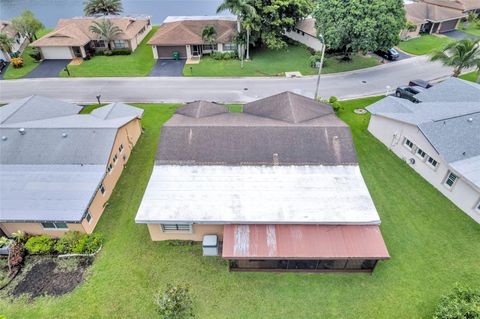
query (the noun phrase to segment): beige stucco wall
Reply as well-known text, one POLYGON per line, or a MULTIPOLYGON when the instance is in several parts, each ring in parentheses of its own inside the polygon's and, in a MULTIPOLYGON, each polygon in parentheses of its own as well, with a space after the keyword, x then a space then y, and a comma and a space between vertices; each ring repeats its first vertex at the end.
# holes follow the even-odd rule
POLYGON ((147 26, 146 25, 146 30, 142 33, 141 34, 137 34, 134 38, 129 41, 130 43, 130 47, 132 52, 135 51, 135 50, 142 41, 151 30, 152 29, 152 25, 151 24, 147 26))
POLYGON ((416 126, 400 122, 380 116, 372 115, 368 129, 371 133, 399 157, 407 161, 412 168, 444 195, 457 206, 480 224, 480 213, 475 210, 475 206, 480 200, 480 190, 476 189, 461 177, 457 180, 455 184, 451 189, 447 188, 444 184, 448 171, 452 169, 449 166, 437 153, 421 132, 416 126), (436 169, 432 169, 429 165, 404 146, 403 142, 405 137, 411 141, 439 163, 436 169), (408 162, 410 158, 416 159, 414 165, 408 162))
POLYGON ((212 225, 202 224, 192 224, 192 233, 178 232, 163 232, 160 224, 147 224, 150 234, 152 241, 173 240, 185 240, 202 241, 204 235, 211 234, 215 234, 219 236, 220 241, 223 237, 223 233, 224 225, 216 224, 212 225))
POLYGON ((64 233, 69 230, 77 230, 75 231, 85 232, 81 224, 67 224, 68 229, 62 230, 47 230, 43 229, 41 223, 0 223, 0 227, 4 232, 8 236, 17 231, 21 230, 30 234, 38 235, 41 234, 46 234, 53 237, 58 237, 63 236, 64 233))

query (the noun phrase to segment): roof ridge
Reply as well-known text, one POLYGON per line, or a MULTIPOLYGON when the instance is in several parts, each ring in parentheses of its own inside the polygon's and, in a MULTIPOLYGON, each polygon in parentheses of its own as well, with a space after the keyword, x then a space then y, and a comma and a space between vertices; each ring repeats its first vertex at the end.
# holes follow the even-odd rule
POLYGON ((28 97, 27 97, 25 101, 13 112, 9 115, 1 122, 0 123, 0 124, 4 123, 16 113, 29 101, 36 95, 32 95, 28 97))
POLYGON ((287 91, 287 95, 288 99, 289 107, 290 108, 293 120, 293 123, 297 123, 297 121, 295 111, 293 105, 293 101, 292 103, 290 91, 287 91))

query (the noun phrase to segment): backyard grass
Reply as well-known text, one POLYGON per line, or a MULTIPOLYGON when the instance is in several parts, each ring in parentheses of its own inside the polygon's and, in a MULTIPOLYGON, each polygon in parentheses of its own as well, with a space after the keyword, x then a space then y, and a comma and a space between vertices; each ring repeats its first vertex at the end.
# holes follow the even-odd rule
POLYGON ((40 297, 31 303, 23 299, 14 301, 0 298, 0 313, 10 319, 25 318, 158 318, 153 303, 153 294, 168 283, 190 283, 195 300, 195 311, 198 318, 430 318, 441 295, 449 291, 456 282, 473 287, 480 287, 480 226, 457 208, 371 135, 367 131, 368 115, 356 115, 351 111, 355 108, 364 107, 380 98, 370 98, 343 102, 340 117, 351 126, 362 172, 382 220, 381 229, 392 259, 380 263, 373 274, 229 273, 225 262, 219 258, 202 257, 201 246, 171 246, 166 242, 151 242, 146 225, 134 224, 134 218, 150 176, 161 126, 174 113, 175 105, 137 105, 146 109, 142 120, 145 131, 138 143, 95 231, 104 234, 105 242, 102 251, 96 259, 85 282, 71 293, 61 297, 40 297))
POLYGON ((462 24, 461 27, 458 29, 461 31, 474 36, 480 37, 480 27, 474 24, 475 23, 471 23, 465 28, 462 24))
MULTIPOLYGON (((34 52, 34 48, 27 46, 23 53, 21 57, 23 58, 24 64, 22 68, 14 68, 12 64, 9 64, 6 70, 3 79, 17 79, 23 77, 29 73, 39 65, 29 54, 34 52)), ((50 32, 53 29, 41 29, 37 34, 37 38, 39 38, 50 32)))
MULTIPOLYGON (((158 26, 154 26, 150 32, 132 54, 119 56, 95 56, 91 59, 83 62, 79 65, 69 65, 70 77, 126 77, 145 76, 150 72, 154 65, 156 60, 154 60, 151 47, 146 42, 151 38, 158 28, 158 26)), ((60 75, 62 77, 68 77, 67 72, 61 70, 60 75)))
POLYGON ((470 72, 465 74, 464 74, 460 76, 461 79, 473 82, 476 82, 478 78, 479 75, 478 72, 470 72))
POLYGON ((403 51, 410 54, 417 55, 422 55, 431 53, 437 50, 442 48, 452 40, 446 36, 432 35, 422 35, 422 36, 405 41, 401 41, 398 47, 403 51))
MULTIPOLYGON (((298 45, 290 45, 287 50, 275 50, 263 49, 251 50, 251 61, 245 61, 243 70, 239 60, 215 60, 207 56, 202 57, 200 64, 186 65, 183 72, 184 76, 226 77, 231 76, 284 76, 285 72, 299 71, 303 75, 315 75, 318 71, 316 68, 312 68, 310 64, 310 53, 304 46, 298 45)), ((340 62, 337 56, 326 56, 323 73, 332 73, 350 71, 374 66, 380 64, 376 58, 359 55, 353 55, 351 62, 340 62)))

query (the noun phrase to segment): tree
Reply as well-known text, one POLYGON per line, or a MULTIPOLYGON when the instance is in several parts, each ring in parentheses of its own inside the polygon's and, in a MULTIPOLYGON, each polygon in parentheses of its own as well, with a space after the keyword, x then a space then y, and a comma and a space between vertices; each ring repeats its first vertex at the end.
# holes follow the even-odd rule
POLYGON ((14 40, 5 33, 4 32, 0 32, 0 49, 9 54, 12 52, 12 45, 14 41, 14 40))
POLYGON ((381 1, 361 0, 317 0, 315 9, 313 14, 316 19, 318 32, 324 36, 327 48, 344 52, 344 59, 349 59, 351 53, 362 51, 367 52, 381 49, 385 50, 390 48, 397 44, 400 40, 400 32, 406 25, 405 14, 402 0, 385 0, 381 1))
POLYGON ((102 40, 106 41, 108 49, 111 50, 111 42, 117 39, 124 32, 120 28, 112 24, 110 20, 106 18, 102 19, 104 20, 98 21, 94 21, 89 28, 91 32, 96 34, 102 40))
POLYGON ((33 13, 29 10, 24 10, 21 15, 12 19, 12 24, 16 31, 23 35, 28 37, 31 42, 32 38, 37 39, 36 34, 38 31, 44 28, 44 25, 39 20, 34 17, 33 13))
POLYGON ((436 319, 446 319, 444 318, 452 319, 475 318, 480 318, 480 291, 457 285, 451 293, 443 296, 440 302, 437 306, 433 318, 436 319))
POLYGON ((461 40, 449 43, 443 49, 434 52, 431 56, 431 61, 441 61, 444 65, 454 67, 453 76, 458 77, 464 69, 472 68, 480 66, 480 40, 474 40, 467 38, 461 40))
POLYGON ((119 15, 123 10, 123 8, 121 0, 87 0, 84 5, 84 11, 85 15, 90 16, 98 14, 109 15, 119 15))
POLYGON ((412 32, 416 30, 417 29, 417 25, 414 23, 410 21, 407 21, 403 30, 402 31, 402 39, 406 38, 407 37, 409 32, 412 32))
POLYGON ((165 319, 179 319, 192 318, 194 317, 193 310, 193 300, 190 294, 190 287, 187 285, 175 285, 167 284, 166 289, 162 292, 157 293, 154 298, 154 302, 157 307, 157 312, 165 319))
POLYGON ((216 32, 215 28, 212 25, 208 25, 204 27, 202 31, 202 39, 207 43, 212 44, 215 42, 216 38, 216 32))

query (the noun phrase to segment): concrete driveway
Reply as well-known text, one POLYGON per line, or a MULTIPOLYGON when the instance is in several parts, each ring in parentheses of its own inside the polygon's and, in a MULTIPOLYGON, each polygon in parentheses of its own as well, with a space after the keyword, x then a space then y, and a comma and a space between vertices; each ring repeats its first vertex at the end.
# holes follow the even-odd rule
POLYGON ((60 73, 71 60, 45 60, 40 62, 39 66, 27 75, 26 74, 25 78, 47 78, 58 77, 60 73))
POLYGON ((157 60, 155 65, 149 74, 150 77, 178 77, 183 76, 183 70, 186 60, 157 60))
POLYGON ((450 31, 442 34, 444 35, 451 38, 458 40, 460 40, 465 38, 469 38, 474 40, 479 39, 480 39, 480 37, 479 37, 472 35, 456 30, 451 30, 453 31, 450 31))

